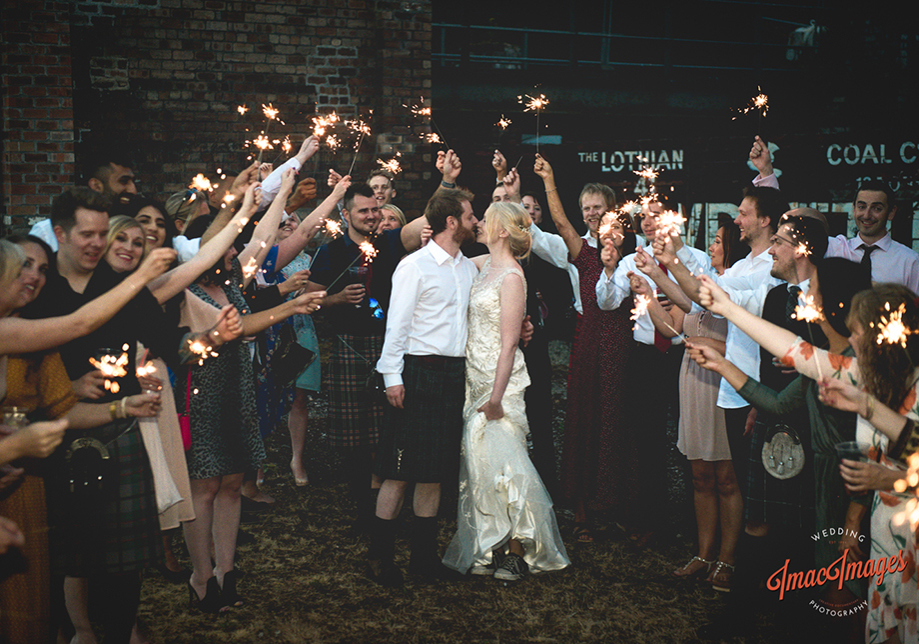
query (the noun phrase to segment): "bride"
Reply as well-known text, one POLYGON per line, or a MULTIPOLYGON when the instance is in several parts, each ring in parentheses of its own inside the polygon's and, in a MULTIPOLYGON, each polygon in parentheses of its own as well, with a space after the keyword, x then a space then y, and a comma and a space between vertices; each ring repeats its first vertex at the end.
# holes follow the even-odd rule
POLYGON ((530 247, 530 217, 519 204, 500 202, 490 205, 478 227, 479 239, 488 246, 490 254, 473 259, 481 271, 473 283, 469 304, 466 355, 466 395, 459 489, 458 529, 444 556, 444 564, 453 569, 510 581, 522 579, 528 570, 534 573, 562 569, 570 563, 560 536, 550 497, 529 458, 526 445, 527 423, 523 395, 530 382, 521 352, 517 347, 525 309, 525 282, 517 259, 528 255, 530 247))

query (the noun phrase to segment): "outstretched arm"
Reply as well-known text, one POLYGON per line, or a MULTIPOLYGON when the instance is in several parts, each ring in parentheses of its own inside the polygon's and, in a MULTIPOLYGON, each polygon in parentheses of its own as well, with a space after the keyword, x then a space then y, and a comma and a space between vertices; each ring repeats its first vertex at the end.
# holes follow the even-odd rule
POLYGON ((572 259, 576 259, 581 251, 584 241, 573 227, 565 213, 557 189, 554 176, 554 172, 551 166, 544 158, 537 154, 533 171, 543 179, 550 213, 558 231, 565 243, 572 259))
POLYGON ((164 272, 175 259, 176 253, 173 249, 161 248, 153 251, 145 258, 138 269, 124 279, 115 287, 68 315, 42 319, 23 319, 9 316, 0 320, 0 354, 23 353, 47 350, 64 344, 76 338, 84 336, 97 329, 109 320, 135 296, 150 281, 164 272))
POLYGON ((276 266, 277 271, 288 265, 306 246, 315 235, 322 221, 330 215, 351 184, 350 176, 347 176, 337 182, 329 196, 304 219, 292 235, 278 244, 279 248, 276 266))
POLYGON ((525 311, 525 293, 521 277, 515 273, 509 273, 502 281, 500 293, 500 326, 501 348, 498 360, 492 393, 488 401, 477 410, 484 413, 487 420, 498 420, 504 416, 502 400, 510 379, 525 311))
POLYGON ((319 309, 321 301, 326 295, 325 291, 314 291, 305 293, 274 308, 244 316, 242 319, 244 335, 253 335, 273 325, 283 321, 295 314, 310 314, 319 309))
MULTIPOLYGON (((275 241, 286 201, 295 181, 295 174, 293 170, 287 170, 284 174, 278 195, 261 219, 253 232, 252 238, 243 251, 238 255, 239 264, 244 267, 243 274, 243 284, 241 288, 245 288, 254 277, 256 272, 249 267, 260 267, 275 241)), ((247 203, 249 199, 249 192, 247 192, 247 203)))

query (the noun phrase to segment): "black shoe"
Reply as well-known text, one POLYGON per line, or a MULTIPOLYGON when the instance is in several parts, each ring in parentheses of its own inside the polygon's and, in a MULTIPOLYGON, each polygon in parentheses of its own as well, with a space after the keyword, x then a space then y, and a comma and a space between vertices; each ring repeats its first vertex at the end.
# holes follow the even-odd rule
POLYGON ((238 593, 236 588, 236 584, 240 574, 234 569, 225 573, 221 590, 221 602, 223 606, 239 608, 243 606, 245 602, 238 593))
POLYGON ((391 588, 397 588, 402 586, 404 580, 401 572, 392 562, 386 563, 379 560, 370 559, 368 563, 370 579, 381 586, 391 588))
POLYGON ((523 579, 528 573, 528 565, 523 558, 515 554, 508 554, 504 559, 500 566, 495 571, 493 578, 504 581, 518 581, 523 579))
POLYGON ((160 563, 155 566, 157 570, 167 582, 175 584, 181 584, 187 582, 191 576, 191 571, 183 567, 181 570, 177 571, 170 570, 162 563, 160 563))
POLYGON ((237 533, 237 541, 236 539, 237 546, 250 544, 256 542, 256 537, 250 533, 244 531, 240 529, 237 533))
POLYGON ((220 593, 220 589, 216 577, 212 576, 207 582, 205 598, 199 598, 197 593, 191 583, 190 578, 187 583, 189 594, 189 607, 194 608, 203 613, 215 614, 222 611, 224 605, 221 600, 220 593))
POLYGON ((254 501, 242 495, 241 500, 241 510, 243 514, 249 513, 250 514, 259 514, 270 511, 272 508, 272 504, 254 501))

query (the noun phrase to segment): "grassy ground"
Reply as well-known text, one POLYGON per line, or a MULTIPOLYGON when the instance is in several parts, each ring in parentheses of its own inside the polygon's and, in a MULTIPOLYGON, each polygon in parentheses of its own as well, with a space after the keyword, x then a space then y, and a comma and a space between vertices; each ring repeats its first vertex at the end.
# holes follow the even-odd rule
MULTIPOLYGON (((559 512, 559 523, 573 565, 568 569, 508 585, 490 578, 474 578, 463 582, 423 585, 410 578, 401 590, 389 590, 375 586, 365 577, 363 563, 367 544, 350 531, 351 509, 345 499, 345 486, 337 478, 337 459, 324 444, 325 402, 318 398, 313 405, 307 451, 310 456, 310 486, 295 488, 288 467, 290 448, 286 430, 281 428, 267 439, 266 491, 278 499, 275 508, 242 528, 255 537, 254 542, 239 547, 240 589, 248 604, 219 617, 190 612, 185 588, 168 584, 155 572, 145 580, 140 618, 154 642, 294 643, 298 642, 383 643, 654 642, 696 642, 695 629, 722 608, 722 597, 701 583, 682 583, 670 578, 670 571, 693 554, 691 508, 678 460, 672 464, 673 492, 668 512, 673 518, 671 533, 640 550, 609 522, 600 526, 595 544, 578 544, 571 538, 573 526, 568 511, 559 512)), ((776 628, 771 619, 761 616, 745 642, 790 642, 795 631, 790 627, 776 628)), ((440 543, 442 552, 456 528, 448 509, 442 513, 440 543)), ((557 359, 556 408, 563 409, 564 355, 557 359)), ((187 564, 178 535, 176 551, 187 564)), ((407 534, 402 534, 399 543, 407 550, 407 534)), ((555 418, 558 430, 564 417, 555 418)))

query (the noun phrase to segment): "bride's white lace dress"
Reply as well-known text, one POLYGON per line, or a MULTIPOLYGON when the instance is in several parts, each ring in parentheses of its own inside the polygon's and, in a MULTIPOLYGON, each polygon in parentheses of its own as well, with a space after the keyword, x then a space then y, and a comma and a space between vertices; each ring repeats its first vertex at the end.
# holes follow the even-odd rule
POLYGON ((496 421, 486 421, 485 414, 475 411, 488 400, 492 392, 500 349, 500 287, 505 277, 512 271, 524 276, 519 269, 511 268, 491 276, 489 258, 473 284, 468 311, 468 338, 466 348, 466 398, 464 412, 465 422, 460 470, 458 517, 458 529, 444 556, 444 564, 465 574, 474 566, 486 566, 491 562, 492 552, 514 538, 521 541, 526 551, 525 560, 533 573, 562 569, 570 564, 559 532, 550 497, 528 455, 526 436, 528 428, 523 394, 530 383, 521 351, 516 349, 512 373, 502 401, 505 417, 496 421))

